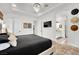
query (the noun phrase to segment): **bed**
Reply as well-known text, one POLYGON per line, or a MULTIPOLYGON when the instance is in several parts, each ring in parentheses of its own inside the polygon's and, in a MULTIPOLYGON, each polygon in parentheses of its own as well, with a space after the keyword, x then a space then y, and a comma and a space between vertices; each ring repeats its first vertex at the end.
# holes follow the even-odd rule
POLYGON ((20 35, 15 37, 19 38, 17 40, 18 45, 17 43, 17 47, 12 47, 12 46, 7 49, 6 49, 2 51, 0 51, 0 55, 37 55, 42 52, 48 49, 52 46, 52 41, 49 39, 45 38, 32 34, 28 35, 20 35))

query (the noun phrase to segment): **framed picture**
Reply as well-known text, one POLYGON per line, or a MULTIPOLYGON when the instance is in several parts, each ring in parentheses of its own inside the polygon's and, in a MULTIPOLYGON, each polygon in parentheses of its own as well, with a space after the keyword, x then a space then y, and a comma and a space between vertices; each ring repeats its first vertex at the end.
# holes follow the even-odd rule
POLYGON ((28 28, 32 28, 32 24, 30 23, 28 23, 28 28))
POLYGON ((23 26, 23 28, 28 28, 28 24, 26 23, 24 23, 23 26))
POLYGON ((32 24, 30 23, 23 23, 23 28, 26 28, 24 29, 28 28, 32 28, 32 24))

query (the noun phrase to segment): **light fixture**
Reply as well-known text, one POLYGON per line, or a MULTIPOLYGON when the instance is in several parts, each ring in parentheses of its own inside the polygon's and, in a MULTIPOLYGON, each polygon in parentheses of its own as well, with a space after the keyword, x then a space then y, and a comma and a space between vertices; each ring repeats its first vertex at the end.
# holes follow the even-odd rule
POLYGON ((38 3, 34 3, 33 6, 33 7, 35 11, 35 12, 39 12, 41 7, 42 6, 38 3))
POLYGON ((12 6, 12 10, 15 11, 16 11, 16 4, 12 3, 11 6, 12 6))
POLYGON ((12 6, 14 8, 16 8, 16 4, 13 3, 12 6))

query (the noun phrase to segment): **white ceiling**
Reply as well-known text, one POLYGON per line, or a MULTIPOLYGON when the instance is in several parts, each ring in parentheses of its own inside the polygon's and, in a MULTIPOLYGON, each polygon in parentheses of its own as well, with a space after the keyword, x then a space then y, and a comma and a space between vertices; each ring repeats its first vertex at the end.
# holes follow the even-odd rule
POLYGON ((12 4, 10 3, 0 3, 0 10, 3 11, 4 14, 8 16, 20 16, 18 15, 22 16, 20 15, 26 15, 34 17, 40 16, 48 12, 49 12, 55 8, 63 4, 60 3, 41 3, 41 7, 42 6, 40 11, 37 13, 34 11, 33 7, 33 3, 16 3, 16 10, 14 10, 16 11, 12 10, 12 4))

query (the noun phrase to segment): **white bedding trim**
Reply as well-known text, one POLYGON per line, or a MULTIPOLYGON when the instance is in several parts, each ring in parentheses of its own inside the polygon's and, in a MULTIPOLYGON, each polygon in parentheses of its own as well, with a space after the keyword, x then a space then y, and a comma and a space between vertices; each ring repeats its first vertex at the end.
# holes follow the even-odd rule
POLYGON ((0 51, 4 50, 10 47, 10 44, 8 43, 3 43, 1 44, 0 45, 0 51))

